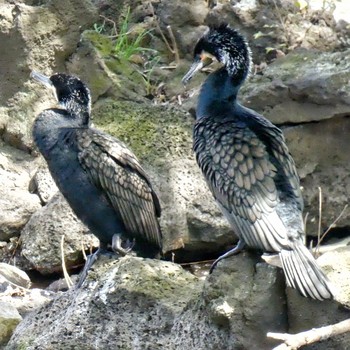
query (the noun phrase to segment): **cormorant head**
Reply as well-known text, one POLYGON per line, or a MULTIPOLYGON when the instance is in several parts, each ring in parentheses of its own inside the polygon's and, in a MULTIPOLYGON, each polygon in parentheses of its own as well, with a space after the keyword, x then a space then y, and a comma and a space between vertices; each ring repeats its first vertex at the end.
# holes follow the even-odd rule
POLYGON ((91 109, 91 99, 90 92, 87 86, 78 78, 74 76, 61 73, 57 73, 49 77, 37 72, 33 71, 32 70, 31 77, 48 87, 52 89, 57 100, 60 105, 69 112, 75 115, 79 115, 86 114, 90 115, 91 109))
POLYGON ((194 52, 194 61, 190 69, 181 81, 185 84, 193 77, 193 75, 202 68, 211 63, 213 59, 215 59, 224 65, 229 75, 239 83, 242 83, 248 74, 250 69, 251 55, 250 49, 244 37, 237 31, 231 28, 226 24, 220 24, 222 25, 209 27, 209 30, 200 38, 195 47, 194 52))

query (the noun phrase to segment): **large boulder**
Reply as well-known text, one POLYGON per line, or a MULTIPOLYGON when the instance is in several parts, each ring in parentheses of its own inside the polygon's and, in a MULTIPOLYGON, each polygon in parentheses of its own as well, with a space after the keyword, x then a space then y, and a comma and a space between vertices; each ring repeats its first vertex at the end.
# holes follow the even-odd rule
MULTIPOLYGON (((178 265, 169 262, 131 257, 125 257, 116 261, 103 257, 94 265, 82 287, 78 289, 74 287, 67 292, 59 294, 54 300, 30 314, 19 324, 6 349, 18 349, 20 345, 29 350, 33 349, 54 347, 81 349, 135 349, 204 350, 225 349, 229 350, 248 349, 267 350, 272 348, 277 342, 266 338, 266 332, 293 332, 300 329, 306 330, 342 320, 348 317, 335 301, 316 301, 305 298, 289 288, 286 293, 283 274, 279 268, 262 263, 256 254, 244 253, 221 262, 213 273, 204 281, 185 271, 178 265), (297 322, 302 319, 302 328, 297 322)), ((338 275, 346 274, 348 266, 329 259, 325 261, 319 260, 320 264, 324 267, 333 283, 337 283, 333 272, 338 275)), ((316 345, 321 350, 340 348, 350 340, 350 335, 342 335, 316 345)), ((342 286, 345 291, 349 292, 349 280, 343 278, 342 286)), ((346 295, 347 303, 349 303, 350 295, 346 295)))
POLYGON ((25 344, 27 350, 42 346, 55 348, 58 343, 60 348, 88 349, 94 347, 100 349, 120 349, 124 348, 145 349, 149 348, 156 349, 170 348, 172 340, 169 336, 175 317, 181 313, 188 300, 197 297, 201 283, 194 276, 171 263, 137 258, 123 258, 116 262, 107 263, 101 259, 95 266, 83 288, 70 290, 36 313, 29 315, 21 325, 13 339, 7 346, 8 349, 17 349, 20 344, 25 344))
POLYGON ((326 120, 316 123, 306 123, 295 127, 284 129, 284 131, 289 148, 295 160, 301 179, 302 191, 305 203, 305 207, 304 214, 308 213, 306 224, 306 231, 308 235, 317 236, 320 215, 319 208, 319 196, 320 190, 322 197, 321 233, 331 226, 333 228, 326 237, 329 239, 333 236, 337 237, 336 230, 343 231, 340 236, 349 236, 348 229, 350 225, 350 212, 347 208, 349 202, 350 184, 350 154, 346 151, 349 146, 350 121, 348 117, 339 117, 326 120), (334 224, 333 223, 339 216, 339 220, 334 224))
POLYGON ((89 1, 81 0, 73 2, 64 0, 59 2, 44 1, 40 3, 29 1, 30 6, 22 2, 14 3, 10 1, 0 3, 0 10, 2 15, 0 31, 0 46, 2 53, 0 71, 2 78, 0 100, 0 129, 3 133, 3 137, 6 142, 19 148, 27 150, 31 149, 32 142, 30 134, 32 116, 36 114, 47 102, 39 99, 49 94, 37 94, 28 82, 31 69, 47 72, 54 66, 56 70, 64 70, 65 60, 75 51, 81 32, 87 28, 91 28, 98 18, 97 8, 89 1))
POLYGON ((22 249, 22 254, 29 262, 33 269, 45 274, 49 273, 62 271, 62 254, 64 254, 66 267, 69 268, 83 264, 83 255, 82 251, 98 246, 99 242, 95 236, 91 234, 88 230, 75 215, 63 197, 59 192, 51 198, 48 204, 33 214, 21 233, 22 249), (64 236, 64 242, 62 246, 62 236, 64 236))
POLYGON ((276 124, 296 124, 319 121, 349 114, 350 110, 350 88, 348 82, 350 78, 350 63, 348 59, 350 50, 325 54, 315 50, 305 50, 300 49, 290 53, 284 57, 277 59, 260 74, 253 76, 241 89, 241 100, 246 106, 259 112, 276 124))

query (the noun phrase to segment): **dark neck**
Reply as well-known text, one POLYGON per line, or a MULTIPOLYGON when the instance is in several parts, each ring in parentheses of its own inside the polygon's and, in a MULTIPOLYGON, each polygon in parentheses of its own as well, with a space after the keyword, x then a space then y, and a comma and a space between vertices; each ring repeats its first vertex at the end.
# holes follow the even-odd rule
POLYGON ((202 86, 198 100, 196 115, 198 119, 202 117, 214 115, 225 114, 229 112, 234 107, 239 89, 245 77, 239 79, 235 76, 230 76, 225 67, 224 67, 207 76, 208 77, 202 86))
POLYGON ((83 124, 82 120, 78 119, 67 113, 67 111, 62 109, 49 109, 43 111, 36 119, 33 126, 33 136, 34 140, 40 151, 44 156, 46 158, 54 147, 61 142, 65 134, 70 130, 84 128, 89 126, 83 124))
POLYGON ((67 100, 62 103, 61 104, 64 109, 68 112, 68 114, 73 116, 77 123, 78 124, 83 127, 83 126, 87 126, 89 125, 90 117, 90 107, 88 103, 84 104, 77 102, 73 99, 71 100, 67 100))

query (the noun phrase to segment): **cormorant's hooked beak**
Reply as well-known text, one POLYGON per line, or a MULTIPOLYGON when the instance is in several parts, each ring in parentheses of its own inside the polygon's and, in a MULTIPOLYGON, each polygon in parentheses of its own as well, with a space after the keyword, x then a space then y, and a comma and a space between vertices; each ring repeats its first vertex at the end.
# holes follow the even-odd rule
POLYGON ((38 72, 34 71, 32 71, 30 75, 30 77, 36 80, 44 85, 49 88, 53 88, 53 86, 52 82, 49 77, 46 76, 38 72))
POLYGON ((201 54, 196 56, 194 61, 192 65, 186 75, 183 77, 182 82, 185 86, 191 78, 200 70, 205 67, 209 65, 214 61, 216 60, 216 57, 207 52, 203 51, 201 54))
POLYGON ((189 70, 183 78, 182 81, 182 82, 185 86, 193 76, 200 70, 205 66, 203 61, 199 59, 194 62, 193 63, 189 70))

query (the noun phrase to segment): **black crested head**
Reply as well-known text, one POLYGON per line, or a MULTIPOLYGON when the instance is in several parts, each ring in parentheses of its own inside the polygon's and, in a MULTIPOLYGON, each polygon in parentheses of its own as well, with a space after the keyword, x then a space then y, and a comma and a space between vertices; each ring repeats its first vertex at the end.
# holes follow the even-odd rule
POLYGON ((49 77, 37 72, 33 71, 31 77, 53 90, 56 98, 59 104, 71 114, 75 117, 80 117, 88 122, 91 110, 91 98, 89 89, 80 79, 74 76, 61 73, 56 73, 49 77))
POLYGON ((91 107, 90 106, 91 101, 90 92, 87 86, 78 78, 74 76, 61 73, 58 73, 51 76, 50 79, 54 88, 56 92, 56 96, 59 103, 65 106, 68 101, 74 100, 78 104, 91 107))
POLYGON ((213 57, 224 65, 229 75, 239 83, 241 84, 247 76, 250 70, 251 54, 248 44, 243 36, 236 30, 232 28, 227 24, 224 23, 216 26, 210 26, 208 31, 200 38, 195 47, 194 52, 194 62, 190 70, 183 79, 184 84, 191 79, 195 73, 210 62, 206 59, 213 57))

